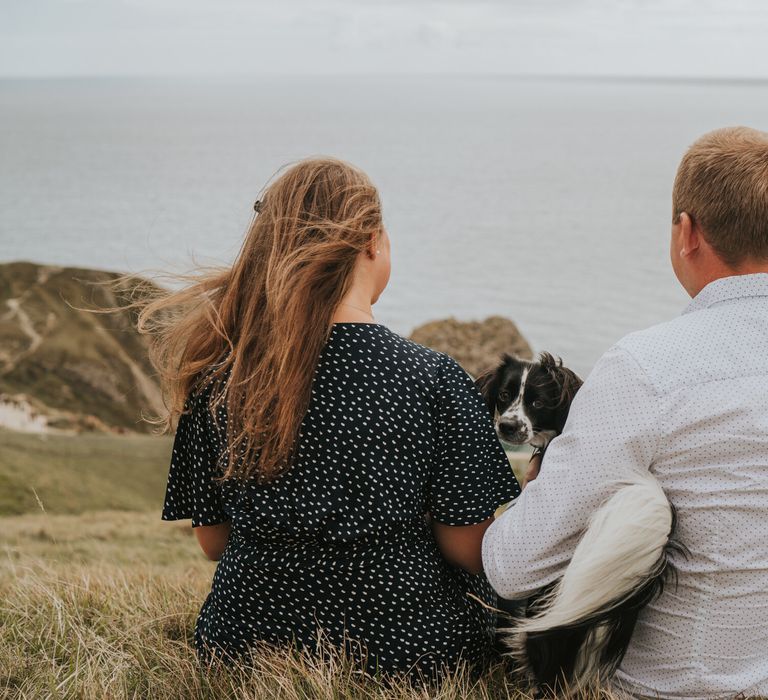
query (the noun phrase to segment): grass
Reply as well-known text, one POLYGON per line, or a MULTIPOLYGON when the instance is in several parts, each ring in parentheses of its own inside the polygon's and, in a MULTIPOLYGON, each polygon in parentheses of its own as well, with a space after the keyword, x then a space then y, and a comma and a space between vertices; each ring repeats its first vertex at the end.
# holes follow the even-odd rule
POLYGON ((200 606, 208 591, 215 564, 203 559, 188 524, 160 522, 159 513, 104 512, 75 515, 34 514, 0 517, 0 696, 9 700, 76 698, 160 698, 170 700, 282 698, 286 700, 411 700, 433 698, 444 700, 521 700, 530 697, 508 682, 500 667, 479 682, 459 673, 437 690, 415 689, 399 684, 390 685, 358 675, 352 666, 337 658, 326 662, 286 652, 259 650, 251 662, 232 669, 201 670, 191 645, 194 623, 200 606))
POLYGON ((459 674, 436 691, 418 690, 361 677, 349 663, 337 658, 325 663, 288 652, 260 650, 250 663, 231 669, 201 670, 191 644, 194 623, 216 566, 202 556, 188 522, 162 522, 160 512, 171 448, 171 438, 85 434, 76 436, 23 434, 0 429, 0 697, 9 699, 108 698, 218 699, 281 698, 288 700, 407 700, 419 698, 505 700, 529 697, 508 684, 500 668, 479 683, 459 674))
POLYGON ((479 682, 459 674, 437 690, 420 690, 361 677, 352 666, 337 658, 324 663, 287 652, 260 649, 251 662, 232 669, 201 670, 191 644, 195 619, 210 586, 215 564, 203 558, 188 522, 161 522, 160 511, 171 447, 171 438, 87 434, 38 436, 0 430, 0 698, 11 700, 82 698, 196 700, 283 698, 287 700, 459 700, 521 700, 530 697, 509 683, 500 668, 479 682))
POLYGON ((28 434, 0 429, 0 515, 21 514, 44 510, 50 513, 82 513, 93 509, 114 510, 157 510, 161 508, 172 444, 171 437, 85 433, 78 435, 28 434))

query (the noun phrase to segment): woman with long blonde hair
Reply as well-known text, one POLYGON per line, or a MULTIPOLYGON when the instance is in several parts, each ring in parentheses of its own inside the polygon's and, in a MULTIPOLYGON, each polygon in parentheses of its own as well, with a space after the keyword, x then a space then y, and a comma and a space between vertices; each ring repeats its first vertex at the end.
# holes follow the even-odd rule
POLYGON ((335 159, 309 159, 292 166, 266 189, 238 257, 230 269, 201 275, 184 289, 165 293, 143 307, 138 327, 150 335, 152 356, 169 398, 171 423, 178 421, 162 516, 164 520, 190 519, 203 553, 219 563, 194 631, 200 659, 235 659, 259 642, 296 645, 313 651, 320 639, 352 654, 370 671, 413 672, 433 678, 465 661, 478 664, 488 656, 493 637, 492 593, 482 573, 480 544, 496 508, 520 492, 478 392, 470 378, 451 358, 405 340, 374 320, 372 308, 390 279, 390 250, 377 191, 362 171, 335 159))

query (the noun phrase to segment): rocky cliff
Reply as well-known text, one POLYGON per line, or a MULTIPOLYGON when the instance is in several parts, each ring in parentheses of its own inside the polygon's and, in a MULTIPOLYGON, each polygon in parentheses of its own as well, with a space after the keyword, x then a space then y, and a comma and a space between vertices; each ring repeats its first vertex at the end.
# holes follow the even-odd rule
POLYGON ((413 341, 452 356, 473 376, 477 376, 495 364, 503 353, 515 354, 525 359, 532 359, 532 349, 513 322, 503 317, 493 316, 481 321, 464 322, 451 318, 429 322, 415 329, 411 335, 413 341))
MULTIPOLYGON (((0 427, 36 432, 54 429, 108 432, 151 432, 152 426, 141 418, 163 413, 161 391, 148 359, 145 339, 136 332, 133 315, 109 285, 118 275, 110 272, 18 262, 0 265, 0 427), (114 313, 95 313, 89 311, 116 307, 122 309, 114 313)), ((481 322, 462 322, 452 319, 433 321, 415 329, 412 340, 451 355, 474 376, 495 363, 502 352, 511 352, 530 359, 532 350, 511 320, 493 316, 481 322)))
POLYGON ((135 331, 131 314, 126 310, 105 314, 84 310, 124 306, 125 302, 115 296, 108 285, 118 274, 85 269, 46 266, 23 262, 0 265, 0 424, 30 430, 53 428, 84 430, 150 432, 151 426, 141 419, 142 415, 163 410, 161 394, 147 357, 145 340, 135 331))

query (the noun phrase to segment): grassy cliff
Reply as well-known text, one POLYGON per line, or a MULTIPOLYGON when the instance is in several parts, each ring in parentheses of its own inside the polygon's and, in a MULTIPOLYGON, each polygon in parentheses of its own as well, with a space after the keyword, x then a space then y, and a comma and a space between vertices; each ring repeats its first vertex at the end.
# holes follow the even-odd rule
MULTIPOLYGON (((0 264, 0 409, 18 414, 25 411, 41 416, 46 424, 55 428, 82 430, 150 432, 152 426, 141 417, 162 414, 164 410, 159 386, 148 359, 146 341, 135 329, 134 314, 126 308, 126 301, 114 293, 111 283, 119 277, 117 273, 87 269, 48 266, 25 262, 0 264), (118 309, 112 313, 93 313, 105 309, 118 309)), ((513 322, 500 317, 492 317, 482 321, 463 322, 451 318, 427 323, 414 330, 412 340, 450 354, 471 374, 476 375, 496 362, 501 352, 512 352, 528 358, 532 355, 530 347, 513 322)), ((4 415, 0 410, 0 426, 4 415)))
POLYGON ((172 441, 170 437, 135 435, 116 436, 108 434, 89 433, 78 435, 28 434, 0 429, 0 516, 44 511, 50 513, 81 513, 94 510, 160 510, 168 471, 172 441))
POLYGON ((114 294, 109 284, 119 276, 115 273, 75 268, 46 266, 25 262, 0 264, 0 396, 4 401, 29 406, 55 427, 67 428, 149 432, 152 426, 141 420, 142 415, 163 410, 161 394, 147 356, 145 340, 135 331, 132 313, 124 309, 110 314, 94 313, 90 310, 124 307, 126 302, 114 294))

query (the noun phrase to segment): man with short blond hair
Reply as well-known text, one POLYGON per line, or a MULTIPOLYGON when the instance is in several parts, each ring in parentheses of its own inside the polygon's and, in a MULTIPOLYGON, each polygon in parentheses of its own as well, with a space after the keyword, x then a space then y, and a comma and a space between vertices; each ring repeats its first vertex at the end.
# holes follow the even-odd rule
POLYGON ((768 257, 768 134, 744 127, 715 130, 698 139, 685 154, 678 169, 673 188, 673 222, 680 225, 682 214, 687 213, 716 253, 718 260, 733 269, 738 269, 746 260, 763 267, 768 257))
POLYGON ((613 682, 638 697, 702 698, 768 694, 768 134, 747 128, 728 128, 709 133, 695 142, 682 159, 674 184, 671 264, 679 281, 693 299, 679 318, 624 337, 599 360, 573 403, 564 432, 548 447, 540 475, 487 531, 483 544, 483 559, 487 577, 503 598, 525 598, 562 575, 591 514, 635 472, 651 470, 678 511, 677 537, 690 551, 688 558, 674 557, 680 580, 640 613, 632 641, 613 682))

